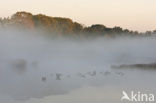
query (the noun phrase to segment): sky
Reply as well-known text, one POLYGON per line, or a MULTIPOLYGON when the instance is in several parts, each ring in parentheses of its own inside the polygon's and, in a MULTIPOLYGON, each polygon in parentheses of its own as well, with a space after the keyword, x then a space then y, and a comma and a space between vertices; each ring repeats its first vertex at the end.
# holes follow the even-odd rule
POLYGON ((65 17, 70 18, 74 21, 76 21, 86 26, 89 26, 93 24, 103 24, 108 27, 120 26, 123 28, 132 30, 136 30, 142 32, 149 30, 153 30, 156 29, 156 0, 1 0, 0 7, 0 17, 6 17, 10 16, 18 11, 25 11, 30 12, 34 14, 38 14, 40 13, 55 17, 65 17))

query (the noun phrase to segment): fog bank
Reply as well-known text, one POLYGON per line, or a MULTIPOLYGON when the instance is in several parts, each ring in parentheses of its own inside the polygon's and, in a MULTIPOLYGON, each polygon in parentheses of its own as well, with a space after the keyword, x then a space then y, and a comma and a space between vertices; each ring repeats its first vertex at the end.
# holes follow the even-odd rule
MULTIPOLYGON (((156 37, 124 37, 110 38, 100 37, 93 39, 84 39, 54 38, 49 38, 45 36, 41 33, 35 32, 27 32, 12 30, 5 30, 1 29, 0 34, 0 98, 0 102, 5 103, 10 103, 19 102, 26 101, 32 99, 42 98, 53 95, 64 95, 70 93, 72 90, 79 89, 82 87, 87 85, 95 87, 100 86, 111 86, 115 85, 118 87, 122 86, 117 82, 122 81, 127 76, 132 77, 130 76, 136 77, 140 73, 145 74, 148 78, 148 73, 140 72, 140 71, 135 74, 123 71, 111 69, 110 67, 113 65, 130 64, 139 64, 156 63, 156 55, 155 57, 156 49, 156 37)), ((125 79, 124 81, 126 86, 130 84, 125 79)), ((154 75, 150 75, 152 79, 156 78, 154 75)), ((140 79, 143 78, 138 76, 138 80, 142 80, 140 79)), ((154 88, 152 84, 148 87, 154 88)), ((140 84, 144 84, 143 80, 140 84)), ((152 81, 148 81, 149 83, 152 81)), ((131 84, 131 78, 130 81, 131 84)))

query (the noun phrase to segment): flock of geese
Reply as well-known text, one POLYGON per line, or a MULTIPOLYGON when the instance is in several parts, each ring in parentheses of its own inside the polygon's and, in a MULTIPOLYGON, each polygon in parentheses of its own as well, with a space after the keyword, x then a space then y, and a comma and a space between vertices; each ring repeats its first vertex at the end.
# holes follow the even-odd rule
MULTIPOLYGON (((77 73, 75 76, 79 77, 84 79, 88 77, 96 77, 101 75, 104 76, 108 76, 114 74, 119 76, 123 76, 126 75, 122 72, 118 72, 114 71, 114 72, 109 71, 97 72, 96 70, 92 70, 94 71, 90 71, 85 73, 77 73)), ((24 72, 26 70, 27 66, 27 61, 22 59, 18 59, 20 60, 17 60, 13 62, 12 63, 11 67, 15 69, 14 70, 18 71, 19 72, 20 70, 20 73, 24 72)), ((55 77, 56 80, 61 80, 64 78, 62 77, 72 78, 73 75, 66 75, 62 73, 54 73, 49 75, 52 77, 52 76, 55 77)), ((42 76, 41 79, 42 82, 46 82, 48 77, 49 76, 42 76)), ((38 64, 37 62, 34 62, 30 64, 35 68, 36 66, 36 69, 38 64)))
MULTIPOLYGON (((109 71, 101 72, 93 71, 88 72, 83 74, 84 73, 77 73, 75 76, 79 77, 83 79, 87 78, 88 77, 95 77, 100 75, 104 76, 108 76, 114 73, 115 74, 118 76, 122 76, 121 77, 125 75, 123 72, 113 72, 113 73, 109 71)), ((54 77, 55 77, 55 80, 61 80, 64 78, 62 77, 72 78, 72 76, 70 75, 66 75, 64 74, 63 76, 63 73, 55 73, 53 74, 49 74, 54 77)), ((45 76, 44 75, 41 79, 42 82, 46 82, 47 81, 47 77, 45 76)))

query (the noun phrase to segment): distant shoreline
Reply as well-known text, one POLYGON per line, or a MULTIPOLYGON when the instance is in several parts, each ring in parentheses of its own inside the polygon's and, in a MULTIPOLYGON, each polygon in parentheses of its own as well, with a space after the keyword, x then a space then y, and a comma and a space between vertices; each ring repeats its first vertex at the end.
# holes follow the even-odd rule
POLYGON ((8 18, 0 18, 0 28, 6 28, 11 27, 22 30, 38 30, 46 32, 48 34, 56 34, 67 35, 72 36, 70 35, 79 36, 87 36, 85 37, 92 36, 106 36, 110 37, 123 36, 147 36, 156 35, 156 30, 152 31, 147 31, 143 33, 137 31, 133 31, 119 27, 116 26, 112 28, 109 28, 101 24, 95 24, 88 27, 86 27, 80 23, 74 22, 70 19, 69 18, 53 17, 47 16, 42 14, 34 15, 28 12, 17 12, 10 17, 8 18))

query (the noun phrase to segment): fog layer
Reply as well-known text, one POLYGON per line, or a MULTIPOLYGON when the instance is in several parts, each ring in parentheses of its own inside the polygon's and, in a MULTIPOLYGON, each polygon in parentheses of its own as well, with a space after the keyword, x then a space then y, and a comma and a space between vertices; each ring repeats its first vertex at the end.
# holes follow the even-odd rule
POLYGON ((129 89, 133 84, 136 90, 142 84, 151 84, 149 85, 145 85, 155 91, 154 84, 152 80, 156 79, 155 70, 151 74, 151 72, 140 71, 134 72, 130 70, 127 71, 123 70, 117 70, 109 68, 113 65, 130 64, 140 64, 156 63, 156 37, 127 37, 109 38, 101 37, 93 39, 82 39, 56 38, 48 38, 43 34, 35 32, 26 32, 11 30, 2 30, 1 28, 0 35, 0 102, 5 103, 10 103, 27 101, 31 99, 44 98, 48 96, 57 95, 64 95, 68 94, 72 91, 87 86, 95 87, 102 86, 111 87, 115 89, 122 90, 120 87, 128 87, 125 89, 129 89), (143 82, 142 78, 146 78, 143 82), (137 78, 134 82, 134 78, 137 78), (138 83, 136 82, 141 81, 138 83), (129 82, 126 81, 129 80, 129 82))

